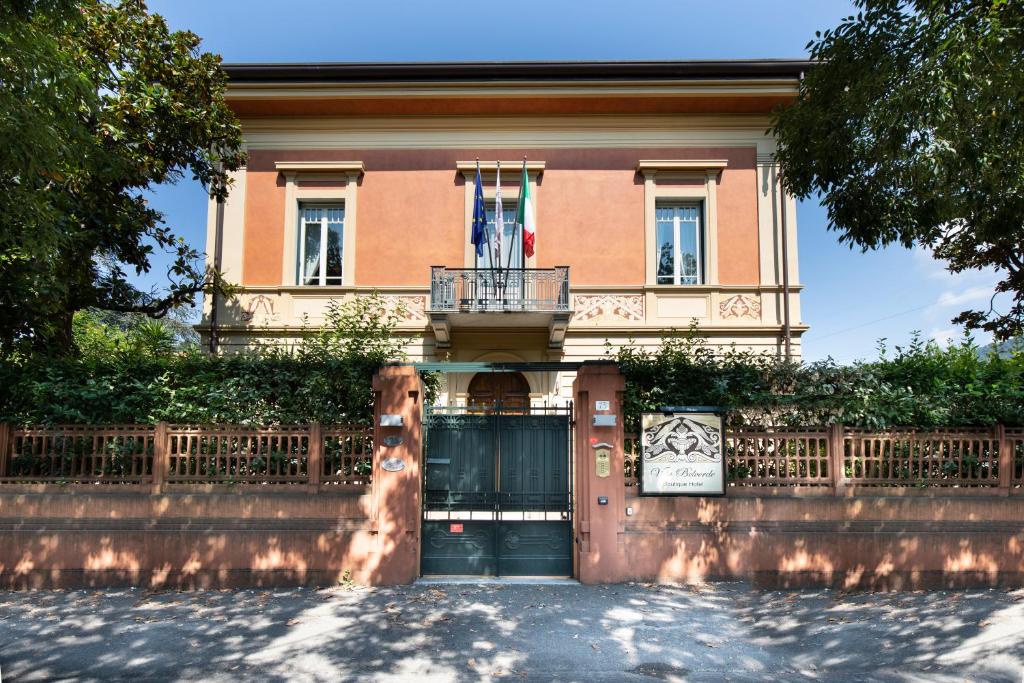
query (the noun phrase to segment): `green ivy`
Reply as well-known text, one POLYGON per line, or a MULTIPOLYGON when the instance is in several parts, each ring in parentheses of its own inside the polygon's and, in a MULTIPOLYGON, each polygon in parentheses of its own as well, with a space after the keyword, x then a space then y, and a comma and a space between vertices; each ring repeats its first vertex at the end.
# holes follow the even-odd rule
POLYGON ((878 359, 843 366, 829 360, 811 363, 789 362, 749 351, 712 349, 693 327, 687 333, 670 337, 655 351, 629 345, 612 354, 626 375, 625 422, 628 431, 637 431, 642 413, 664 406, 701 405, 722 407, 731 423, 758 426, 817 426, 838 423, 875 429, 896 426, 936 427, 985 426, 995 424, 1024 425, 1024 351, 1019 347, 1006 353, 981 352, 969 337, 944 349, 915 335, 907 347, 896 346, 891 352, 880 341, 878 359))
MULTIPOLYGON (((233 423, 254 425, 320 423, 370 423, 373 414, 371 380, 381 364, 404 359, 404 339, 395 331, 402 311, 388 311, 379 296, 373 295, 329 306, 323 327, 308 329, 295 346, 263 345, 242 353, 211 357, 194 345, 175 346, 171 337, 146 322, 123 330, 105 322, 96 313, 80 312, 75 321, 76 356, 66 359, 34 357, 9 358, 0 364, 0 420, 23 424, 100 423, 233 423)), ((437 377, 423 377, 429 398, 437 389, 437 377)))

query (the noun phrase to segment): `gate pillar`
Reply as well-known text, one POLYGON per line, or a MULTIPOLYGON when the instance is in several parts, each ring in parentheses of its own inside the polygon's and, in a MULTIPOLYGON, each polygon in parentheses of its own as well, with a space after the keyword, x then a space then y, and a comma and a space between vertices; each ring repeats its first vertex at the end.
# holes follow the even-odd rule
POLYGON ((411 583, 418 577, 421 491, 420 476, 421 471, 423 394, 421 381, 416 369, 409 366, 388 366, 380 369, 373 378, 374 408, 374 448, 370 503, 371 527, 375 535, 374 554, 369 566, 368 576, 371 583, 377 585, 393 585, 411 583))
POLYGON ((624 479, 624 437, 622 399, 626 383, 616 363, 609 361, 584 362, 573 384, 576 410, 575 450, 578 574, 580 582, 586 584, 619 582, 626 576, 623 545, 625 484, 624 479), (615 426, 595 426, 594 415, 614 415, 615 426), (608 468, 597 466, 598 451, 609 450, 608 468))

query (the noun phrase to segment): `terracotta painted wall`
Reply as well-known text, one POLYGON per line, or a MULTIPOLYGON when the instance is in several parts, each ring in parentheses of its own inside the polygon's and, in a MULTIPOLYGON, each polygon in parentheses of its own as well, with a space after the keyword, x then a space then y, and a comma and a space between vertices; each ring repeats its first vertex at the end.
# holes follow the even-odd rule
POLYGON ((758 220, 756 164, 756 149, 730 149, 723 157, 729 159, 729 167, 724 171, 717 187, 718 219, 719 280, 721 284, 730 285, 752 284, 758 281, 759 267, 758 220))
POLYGON ((358 224, 356 246, 356 283, 363 286, 424 285, 429 282, 430 265, 462 265, 464 257, 464 187, 462 177, 451 167, 444 169, 367 171, 358 190, 358 224))
POLYGON ((321 493, 171 493, 156 495, 134 492, 83 493, 63 491, 55 493, 12 493, 0 491, 0 589, 130 585, 156 589, 289 585, 336 585, 347 573, 360 583, 380 583, 380 555, 375 552, 376 535, 371 530, 369 495, 321 493))
POLYGON ((544 172, 538 191, 537 210, 537 262, 539 267, 569 265, 572 285, 643 284, 645 275, 644 233, 644 199, 643 186, 633 169, 551 169, 544 172))
MULTIPOLYGON (((273 158, 268 165, 259 153, 252 152, 247 167, 245 205, 244 248, 242 272, 243 284, 251 286, 268 285, 280 285, 282 281, 283 242, 281 233, 283 225, 285 197, 284 178, 274 169, 273 158)), ((231 249, 232 245, 225 245, 225 249, 231 249)))
MULTIPOLYGON (((591 484, 580 487, 579 534, 588 540, 581 556, 580 579, 595 583, 652 579, 679 582, 727 578, 751 580, 771 586, 832 585, 842 588, 899 589, 930 587, 1024 586, 1024 497, 913 495, 902 497, 729 497, 722 499, 620 497, 621 479, 588 478, 591 484), (596 495, 609 495, 610 506, 596 506, 596 495), (621 516, 628 506, 634 515, 621 516)), ((415 495, 404 506, 382 498, 385 508, 375 529, 371 522, 372 497, 326 493, 221 493, 59 492, 45 493, 1 491, 0 496, 0 589, 131 585, 149 588, 182 588, 293 585, 335 585, 347 572, 359 583, 382 584, 411 581, 416 575, 417 530, 395 525, 398 510, 419 512, 415 495)), ((579 450, 592 460, 588 443, 582 442, 579 450)))
POLYGON ((721 578, 743 579, 778 587, 829 585, 846 589, 894 589, 979 586, 1024 585, 1024 532, 1019 521, 1024 513, 1024 499, 994 496, 931 496, 912 491, 902 496, 860 496, 848 498, 753 497, 699 498, 646 498, 627 494, 625 502, 635 513, 623 520, 619 575, 633 580, 698 581, 721 578))
MULTIPOLYGON (((757 196, 754 148, 646 148, 642 149, 401 150, 251 151, 246 198, 243 285, 280 285, 283 253, 284 181, 274 168, 275 161, 363 160, 366 171, 359 184, 356 249, 356 284, 361 286, 428 285, 430 265, 463 266, 465 246, 465 184, 455 162, 472 159, 517 159, 523 156, 547 162, 537 188, 538 266, 571 265, 574 285, 643 284, 644 276, 643 182, 634 169, 641 158, 725 158, 730 161, 718 184, 719 271, 722 284, 751 284, 758 283, 757 196)), ((509 182, 505 195, 514 195, 517 189, 509 182)))

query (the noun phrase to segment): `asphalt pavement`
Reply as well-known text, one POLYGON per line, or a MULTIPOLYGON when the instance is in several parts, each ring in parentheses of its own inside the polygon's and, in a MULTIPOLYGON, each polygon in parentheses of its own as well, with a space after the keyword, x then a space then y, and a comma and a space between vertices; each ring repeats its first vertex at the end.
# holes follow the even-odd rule
POLYGON ((419 584, 395 589, 352 588, 148 593, 140 590, 45 591, 0 594, 0 674, 3 682, 44 680, 329 681, 785 681, 1024 681, 1024 590, 937 591, 904 593, 843 593, 832 590, 765 591, 738 582, 688 586, 623 585, 592 586, 564 583, 548 585, 419 584))

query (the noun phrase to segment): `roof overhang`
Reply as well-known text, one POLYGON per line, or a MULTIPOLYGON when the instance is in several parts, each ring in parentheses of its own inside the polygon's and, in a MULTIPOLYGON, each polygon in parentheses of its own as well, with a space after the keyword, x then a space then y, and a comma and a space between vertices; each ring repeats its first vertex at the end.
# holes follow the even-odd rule
POLYGON ((550 62, 321 63, 317 64, 230 64, 223 66, 229 77, 228 102, 242 116, 302 115, 309 116, 453 115, 644 114, 765 113, 795 96, 801 75, 813 64, 805 60, 739 60, 735 61, 550 62))
POLYGON ((756 60, 626 61, 512 61, 434 62, 326 63, 242 63, 223 65, 232 84, 362 83, 369 84, 526 82, 637 81, 722 80, 796 80, 814 63, 807 60, 775 59, 756 60))

